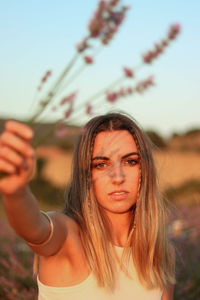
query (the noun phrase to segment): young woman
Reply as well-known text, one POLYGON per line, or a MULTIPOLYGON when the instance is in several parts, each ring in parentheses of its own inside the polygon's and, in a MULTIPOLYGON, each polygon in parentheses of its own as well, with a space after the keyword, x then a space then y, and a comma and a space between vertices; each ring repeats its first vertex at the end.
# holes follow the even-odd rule
POLYGON ((35 154, 31 144, 33 136, 32 130, 23 124, 13 121, 7 121, 0 140, 0 170, 8 173, 8 176, 0 180, 0 190, 3 196, 3 202, 9 221, 19 236, 21 236, 39 257, 39 269, 37 278, 39 291, 39 299, 57 300, 68 299, 72 300, 83 299, 114 299, 173 300, 174 268, 174 251, 168 240, 165 221, 167 209, 164 202, 157 189, 156 174, 149 141, 137 124, 130 118, 122 114, 113 113, 93 118, 87 123, 83 130, 74 154, 73 169, 72 177, 66 198, 66 205, 63 212, 40 212, 37 202, 30 190, 28 184, 34 174, 35 164, 35 154))

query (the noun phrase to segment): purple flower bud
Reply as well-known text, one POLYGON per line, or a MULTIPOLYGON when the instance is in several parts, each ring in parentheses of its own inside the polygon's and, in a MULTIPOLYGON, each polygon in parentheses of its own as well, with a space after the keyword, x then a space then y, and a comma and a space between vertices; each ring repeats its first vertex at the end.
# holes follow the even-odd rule
POLYGON ((127 94, 132 94, 133 93, 133 89, 130 87, 128 88, 127 89, 127 94))
POLYGON ((66 119, 68 119, 72 113, 72 108, 71 107, 66 111, 65 111, 64 115, 66 119))
POLYGON ((92 64, 93 62, 93 58, 90 56, 84 56, 84 61, 85 59, 86 64, 92 64))
POLYGON ((86 105, 86 114, 88 115, 92 115, 92 105, 88 103, 86 105))
POLYGON ((78 45, 77 43, 77 47, 76 45, 78 52, 80 52, 81 53, 85 51, 85 49, 89 48, 90 46, 88 44, 88 38, 84 38, 78 45))
POLYGON ((117 93, 115 92, 111 92, 113 93, 108 92, 107 95, 107 97, 106 97, 108 101, 112 103, 116 102, 117 98, 117 93))
POLYGON ((118 4, 119 0, 110 0, 110 5, 112 6, 116 6, 118 4))
POLYGON ((137 84, 135 89, 138 93, 142 93, 150 86, 154 85, 154 81, 153 83, 154 78, 153 76, 149 76, 148 78, 142 81, 138 82, 138 84, 137 84))
POLYGON ((155 53, 158 55, 163 53, 163 48, 162 44, 155 43, 155 53))
POLYGON ((181 25, 177 23, 178 24, 174 24, 170 26, 168 33, 168 38, 171 40, 175 39, 178 34, 180 33, 181 29, 181 25))
POLYGON ((69 107, 64 113, 65 118, 68 119, 71 115, 73 111, 73 101, 71 101, 69 107))
POLYGON ((61 106, 65 104, 66 103, 73 102, 75 98, 77 93, 75 92, 73 93, 68 96, 63 98, 60 103, 61 106))
POLYGON ((161 42, 162 47, 164 48, 168 46, 169 44, 169 42, 165 39, 164 38, 161 42))
POLYGON ((124 70, 126 78, 127 77, 133 78, 134 76, 133 70, 129 68, 125 67, 123 68, 124 70))
POLYGON ((51 76, 52 72, 53 71, 49 70, 47 71, 45 76, 47 77, 51 76))

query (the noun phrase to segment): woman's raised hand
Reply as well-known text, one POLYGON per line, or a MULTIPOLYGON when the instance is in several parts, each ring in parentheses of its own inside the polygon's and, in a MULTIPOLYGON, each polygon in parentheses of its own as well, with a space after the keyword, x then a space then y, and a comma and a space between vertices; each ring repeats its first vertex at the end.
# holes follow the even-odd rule
POLYGON ((21 189, 23 189, 33 176, 35 169, 35 152, 31 144, 33 136, 33 132, 31 128, 19 122, 10 120, 5 123, 5 128, 3 132, 0 137, 0 171, 9 174, 0 179, 0 192, 3 194, 12 195, 16 193, 21 189))

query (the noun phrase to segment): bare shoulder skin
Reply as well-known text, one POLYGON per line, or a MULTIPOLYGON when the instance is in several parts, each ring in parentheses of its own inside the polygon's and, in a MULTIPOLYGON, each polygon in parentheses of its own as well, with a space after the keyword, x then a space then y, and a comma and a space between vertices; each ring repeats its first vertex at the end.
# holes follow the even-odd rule
MULTIPOLYGON (((87 265, 82 243, 80 236, 80 231, 79 227, 74 220, 63 214, 59 213, 52 213, 51 216, 57 227, 56 231, 48 245, 44 246, 42 250, 36 247, 31 247, 36 253, 40 252, 39 267, 39 278, 41 282, 47 285, 54 286, 69 286, 74 285, 79 283, 88 277, 90 271, 87 265), (55 246, 63 239, 59 236, 62 231, 66 232, 66 237, 60 248, 54 254, 52 250, 55 250, 55 246)), ((62 232, 61 236, 64 234, 62 232)))

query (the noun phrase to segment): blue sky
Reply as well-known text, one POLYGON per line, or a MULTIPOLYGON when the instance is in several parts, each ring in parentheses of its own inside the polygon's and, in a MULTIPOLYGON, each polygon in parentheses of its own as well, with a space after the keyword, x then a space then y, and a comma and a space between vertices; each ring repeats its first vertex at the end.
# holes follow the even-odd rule
MULTIPOLYGON (((182 33, 172 45, 150 66, 143 67, 136 75, 138 80, 153 74, 157 85, 141 96, 137 95, 120 101, 113 108, 125 111, 133 115, 144 128, 154 129, 163 134, 168 135, 174 132, 182 132, 194 127, 200 127, 200 86, 199 82, 200 74, 200 20, 199 16, 200 6, 200 0, 183 0, 153 1, 137 0, 133 1, 127 0, 125 4, 131 5, 131 9, 128 13, 127 17, 119 32, 109 46, 104 48, 95 59, 95 63, 91 66, 65 91, 65 95, 74 90, 78 90, 77 107, 81 105, 82 101, 121 75, 123 66, 135 67, 141 62, 141 54, 152 47, 154 42, 158 41, 165 35, 170 24, 178 22, 182 25, 182 33)), ((98 1, 94 0, 77 1, 73 0, 66 1, 62 0, 53 1, 49 0, 9 1, 0 2, 0 32, 1 40, 0 55, 1 59, 0 78, 0 89, 1 97, 0 116, 11 118, 24 118, 30 116, 37 103, 32 106, 34 95, 39 82, 45 71, 49 69, 53 71, 52 82, 72 56, 76 45, 87 33, 87 24, 93 13, 98 1)), ((102 100, 94 111, 103 113, 112 108, 102 100)), ((83 115, 77 118, 76 122, 84 122, 88 119, 83 115)), ((46 119, 51 119, 56 115, 49 112, 46 119)))

